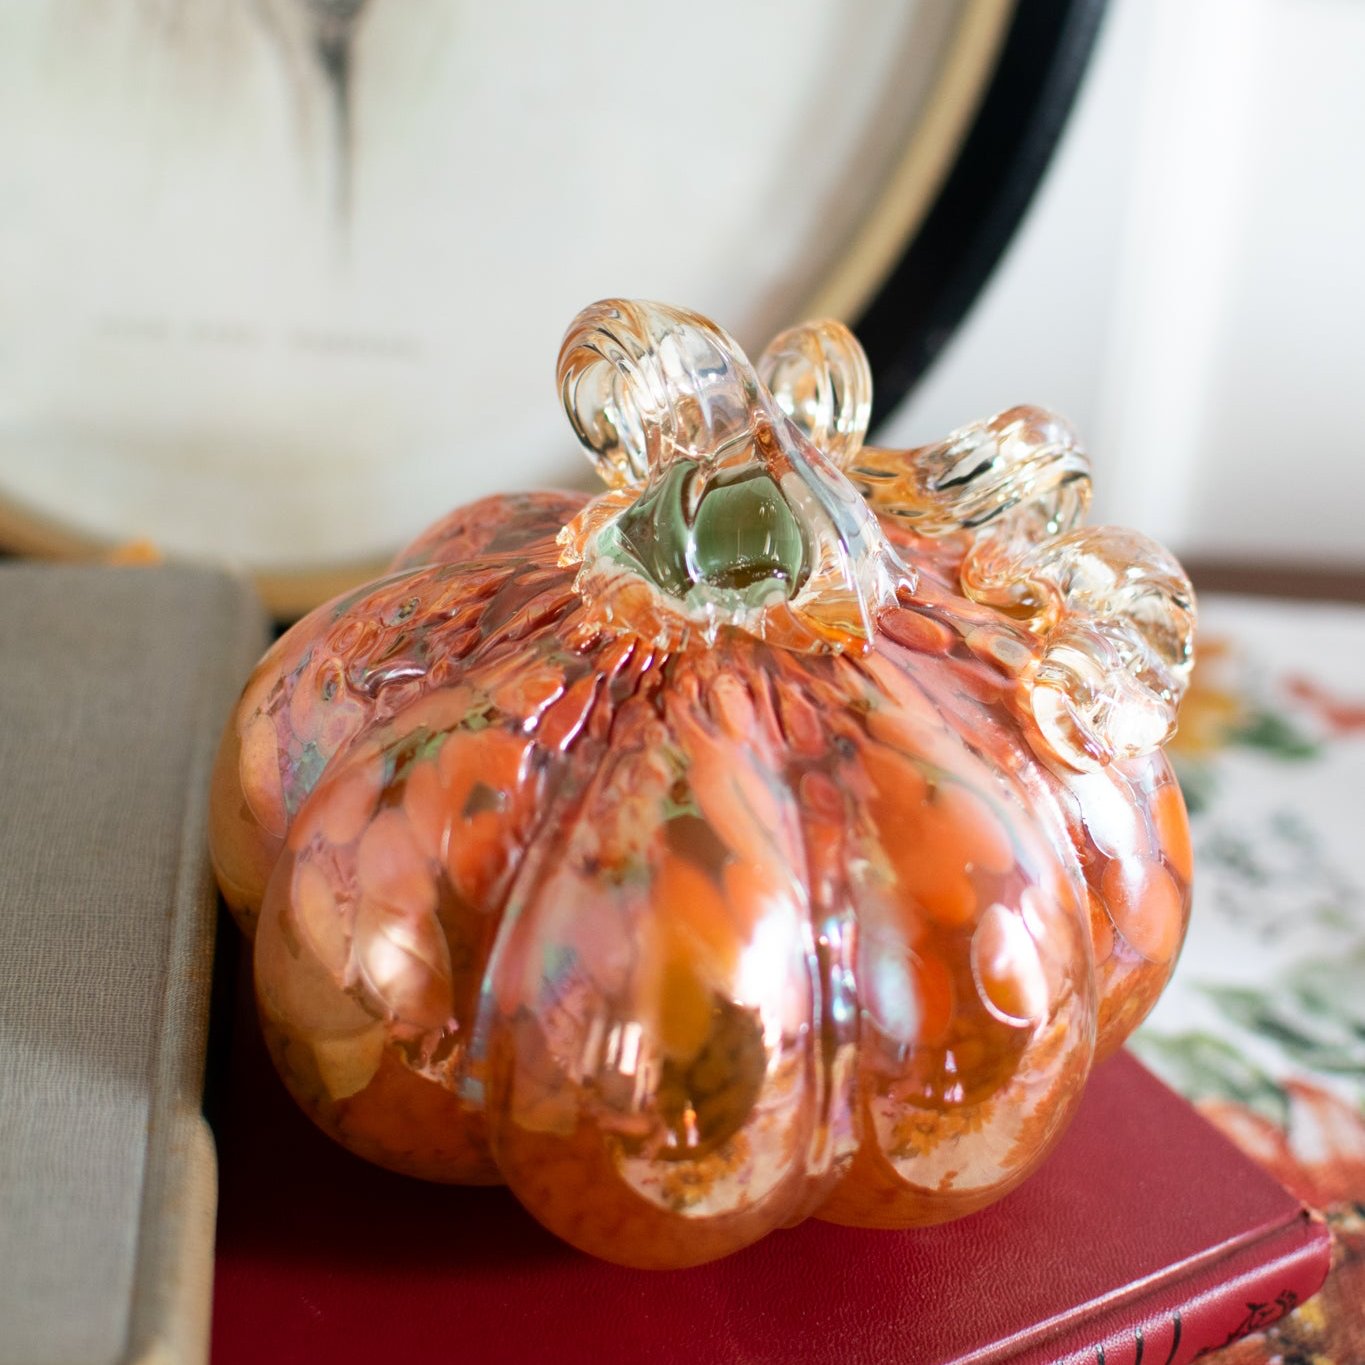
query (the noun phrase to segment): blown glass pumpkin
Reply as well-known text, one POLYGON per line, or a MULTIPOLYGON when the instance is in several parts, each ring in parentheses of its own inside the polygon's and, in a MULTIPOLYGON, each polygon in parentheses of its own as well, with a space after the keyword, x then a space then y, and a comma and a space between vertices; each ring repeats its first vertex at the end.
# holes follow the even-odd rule
POLYGON ((1191 868, 1184 805, 1162 752, 1192 660, 1193 596, 1179 565, 1153 541, 1115 528, 1082 529, 1089 465, 1066 424, 1041 410, 1019 407, 916 451, 866 448, 870 372, 853 335, 835 322, 798 327, 776 339, 753 368, 730 337, 701 316, 659 305, 608 300, 576 318, 558 360, 562 402, 607 491, 496 496, 450 514, 399 555, 387 577, 311 613, 266 654, 226 730, 214 779, 212 847, 221 887, 254 946, 259 1013, 276 1066, 299 1103, 325 1131, 363 1157, 428 1180, 506 1183, 538 1219, 581 1249, 631 1266, 676 1267, 716 1258, 811 1214, 846 1224, 896 1228, 954 1218, 998 1198, 1037 1165, 1072 1115, 1091 1065, 1130 1033, 1163 988, 1184 937, 1191 868))

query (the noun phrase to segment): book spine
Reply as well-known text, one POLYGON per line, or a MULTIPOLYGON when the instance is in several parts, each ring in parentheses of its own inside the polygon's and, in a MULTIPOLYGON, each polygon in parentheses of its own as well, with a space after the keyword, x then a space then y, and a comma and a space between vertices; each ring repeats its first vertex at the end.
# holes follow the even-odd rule
POLYGON ((1155 1285, 1148 1295, 1148 1312, 1128 1298, 1020 1357, 1020 1365, 1171 1365, 1183 1365, 1268 1327, 1316 1293, 1326 1278, 1331 1256, 1330 1234, 1320 1219, 1306 1211, 1294 1223, 1189 1275, 1155 1285))

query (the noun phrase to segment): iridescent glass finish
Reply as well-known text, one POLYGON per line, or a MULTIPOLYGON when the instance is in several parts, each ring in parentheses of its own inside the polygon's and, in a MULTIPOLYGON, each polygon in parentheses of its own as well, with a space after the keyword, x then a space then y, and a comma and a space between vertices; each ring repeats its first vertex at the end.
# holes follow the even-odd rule
POLYGON ((659 305, 608 300, 579 314, 560 352, 559 388, 573 428, 608 486, 599 497, 547 492, 492 498, 454 512, 398 556, 388 577, 315 611, 280 640, 256 670, 226 731, 214 781, 213 848, 221 887, 254 945, 260 1014, 280 1075, 319 1126, 365 1158, 432 1180, 506 1183, 543 1223, 582 1249, 632 1266, 682 1266, 721 1256, 811 1214, 849 1224, 897 1228, 956 1217, 996 1199, 1036 1167, 1072 1114, 1093 1061, 1119 1044, 1154 1004, 1185 934, 1192 864, 1182 800, 1162 753, 1192 661, 1193 597, 1180 567, 1151 540, 1114 528, 1083 528, 1090 466, 1064 421, 1018 407, 920 450, 865 447, 871 383, 861 348, 841 324, 822 322, 783 333, 752 367, 734 341, 704 317, 659 305))

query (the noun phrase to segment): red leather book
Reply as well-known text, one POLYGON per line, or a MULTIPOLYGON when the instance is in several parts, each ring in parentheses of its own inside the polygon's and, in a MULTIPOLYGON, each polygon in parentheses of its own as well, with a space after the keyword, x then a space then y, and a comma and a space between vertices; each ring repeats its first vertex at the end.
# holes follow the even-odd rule
POLYGON ((998 1205, 953 1224, 906 1232, 852 1230, 810 1220, 710 1266, 671 1272, 630 1271, 592 1260, 545 1233, 504 1190, 431 1186, 370 1167, 331 1143, 296 1110, 274 1076, 249 1011, 239 1009, 218 1113, 221 1178, 213 1331, 215 1365, 506 1363, 661 1362, 680 1365, 997 1362, 1178 1365, 1270 1322, 1317 1291, 1327 1272, 1331 1244, 1325 1226, 1133 1059, 1123 1053, 1096 1071, 1078 1117, 1042 1170, 998 1205))

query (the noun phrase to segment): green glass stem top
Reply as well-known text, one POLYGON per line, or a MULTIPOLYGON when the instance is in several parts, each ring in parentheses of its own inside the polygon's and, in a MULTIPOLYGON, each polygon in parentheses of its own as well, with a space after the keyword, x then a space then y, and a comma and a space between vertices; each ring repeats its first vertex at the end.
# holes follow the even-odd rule
POLYGON ((646 576, 660 588, 681 600, 697 585, 745 593, 759 585, 766 591, 778 585, 786 598, 798 591, 807 573, 809 553, 802 527, 770 474, 759 464, 707 478, 698 462, 678 459, 617 523, 620 542, 646 576))

